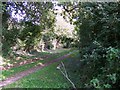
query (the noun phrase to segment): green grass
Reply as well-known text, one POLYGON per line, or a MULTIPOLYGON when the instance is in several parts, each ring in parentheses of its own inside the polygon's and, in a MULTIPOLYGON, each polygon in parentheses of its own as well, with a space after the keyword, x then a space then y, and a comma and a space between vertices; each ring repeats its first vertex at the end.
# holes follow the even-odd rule
POLYGON ((7 86, 6 88, 67 88, 72 85, 70 85, 70 84, 56 68, 58 64, 59 63, 55 63, 51 65, 42 69, 43 70, 38 70, 38 71, 34 73, 29 75, 30 76, 25 77, 18 81, 12 84, 7 86))
POLYGON ((80 68, 80 62, 81 64, 79 57, 79 52, 77 49, 77 51, 70 55, 70 57, 64 59, 63 63, 64 63, 66 70, 70 79, 75 85, 77 88, 81 88, 81 83, 82 83, 80 79, 81 79, 79 68, 80 69, 82 70, 84 68, 80 68))
POLYGON ((27 60, 33 59, 37 57, 38 58, 43 58, 44 60, 44 57, 49 56, 47 57, 51 56, 55 55, 53 54, 59 55, 59 53, 63 53, 67 51, 69 51, 69 49, 63 49, 59 50, 60 49, 53 51, 55 50, 51 50, 51 53, 50 51, 40 52, 36 52, 38 51, 34 52, 36 51, 30 53, 34 56, 28 56, 24 55, 16 56, 15 55, 10 58, 8 57, 9 58, 5 58, 4 57, 3 62, 7 64, 4 65, 9 64, 14 64, 19 63, 25 61, 29 61, 27 60), (20 60, 16 60, 17 56, 18 57, 22 58, 20 60))
MULTIPOLYGON (((43 60, 39 60, 35 62, 28 64, 17 67, 12 68, 8 70, 3 70, 2 72, 2 76, 0 76, 4 79, 3 80, 10 76, 23 71, 31 68, 39 64, 40 63, 44 64, 45 63, 49 61, 57 58, 64 55, 65 54, 71 51, 72 50, 59 50, 61 51, 56 51, 56 53, 50 54, 50 53, 48 54, 52 56, 51 57, 43 60), (59 53, 58 54, 58 52, 59 52, 59 53)), ((43 53, 44 53, 44 52, 43 51, 43 53)))
MULTIPOLYGON (((19 80, 12 84, 6 86, 5 88, 67 88, 72 87, 72 86, 68 80, 63 76, 61 72, 57 69, 55 68, 60 64, 60 60, 59 62, 55 63, 43 68, 44 69, 39 70, 34 73, 27 76, 19 80)), ((73 53, 75 54, 70 55, 70 57, 66 58, 63 60, 62 60, 64 63, 70 78, 74 83, 77 87, 80 87, 80 76, 78 75, 78 71, 76 71, 76 68, 78 62, 79 64, 79 59, 78 52, 73 53), (76 66, 72 66, 75 65, 76 65, 76 66), (77 72, 74 72, 75 71, 77 72)), ((70 50, 66 51, 65 53, 65 51, 59 54, 63 54, 64 56, 64 54, 69 52, 73 50, 68 51, 70 50)), ((55 56, 56 58, 56 55, 55 56)))
POLYGON ((16 56, 15 55, 10 59, 9 57, 4 59, 3 61, 7 64, 4 65, 10 64, 14 64, 22 62, 26 60, 27 61, 31 59, 33 59, 37 57, 37 58, 41 58, 47 55, 53 55, 48 52, 33 52, 33 55, 32 53, 33 56, 28 56, 24 55, 16 56), (22 58, 20 60, 16 60, 17 56, 18 57, 22 58))
POLYGON ((2 71, 2 76, 3 80, 10 76, 23 71, 33 67, 33 66, 37 65, 37 63, 41 62, 39 61, 35 62, 30 64, 28 64, 21 66, 9 69, 10 70, 6 70, 2 71))

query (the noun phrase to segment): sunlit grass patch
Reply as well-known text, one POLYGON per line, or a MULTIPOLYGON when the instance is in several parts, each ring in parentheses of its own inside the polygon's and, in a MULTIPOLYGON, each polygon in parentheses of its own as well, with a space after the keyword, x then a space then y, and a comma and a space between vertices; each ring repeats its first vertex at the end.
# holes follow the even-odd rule
POLYGON ((27 64, 20 66, 12 68, 7 70, 3 70, 2 73, 2 79, 5 79, 10 76, 23 71, 31 68, 38 65, 42 65, 47 62, 51 60, 55 59, 69 52, 71 50, 62 50, 62 53, 57 54, 59 53, 51 54, 50 53, 51 57, 46 59, 35 61, 37 62, 33 62, 29 64, 27 64))
MULTIPOLYGON (((57 67, 60 63, 62 61, 58 61, 60 62, 55 63, 43 68, 44 69, 39 70, 34 73, 27 76, 14 83, 7 86, 5 87, 8 88, 68 88, 73 86, 70 83, 62 74, 57 68, 57 67)), ((80 87, 80 83, 79 83, 80 81, 78 80, 79 78, 77 73, 75 71, 73 74, 73 71, 77 68, 74 68, 73 63, 73 61, 75 66, 77 62, 78 64, 78 52, 76 52, 72 54, 72 57, 69 57, 62 60, 67 68, 68 73, 70 77, 77 87, 80 87)))
POLYGON ((58 64, 59 63, 55 63, 51 65, 42 69, 37 71, 37 72, 34 73, 29 75, 30 76, 25 77, 18 81, 17 81, 14 83, 5 87, 10 88, 19 88, 17 87, 22 88, 69 88, 71 85, 70 84, 56 68, 58 64))

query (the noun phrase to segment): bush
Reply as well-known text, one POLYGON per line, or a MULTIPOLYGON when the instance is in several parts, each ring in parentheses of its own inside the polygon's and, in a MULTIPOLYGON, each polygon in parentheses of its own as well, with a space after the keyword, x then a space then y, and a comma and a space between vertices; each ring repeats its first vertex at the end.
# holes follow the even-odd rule
POLYGON ((82 59, 83 61, 84 59, 84 65, 90 69, 87 74, 88 74, 87 77, 90 78, 89 82, 84 83, 85 87, 103 88, 119 87, 120 87, 120 67, 119 69, 120 65, 120 60, 119 62, 120 56, 120 50, 112 47, 104 48, 106 47, 99 47, 92 49, 90 53, 89 50, 91 48, 86 48, 86 52, 84 49, 84 53, 82 59), (89 75, 89 74, 92 70, 92 75, 89 75))
POLYGON ((85 83, 84 81, 84 86, 87 87, 101 88, 105 88, 120 87, 119 85, 120 81, 120 68, 119 70, 120 64, 120 60, 119 62, 120 56, 120 50, 119 52, 120 46, 120 40, 119 42, 120 34, 120 29, 117 28, 120 26, 120 17, 118 17, 118 13, 120 9, 120 4, 119 2, 117 3, 80 3, 80 6, 76 15, 77 20, 75 21, 77 33, 79 37, 79 43, 80 57, 81 55, 80 60, 83 61, 84 68, 86 68, 89 70, 84 69, 82 76, 86 76, 88 80, 87 79, 85 83))

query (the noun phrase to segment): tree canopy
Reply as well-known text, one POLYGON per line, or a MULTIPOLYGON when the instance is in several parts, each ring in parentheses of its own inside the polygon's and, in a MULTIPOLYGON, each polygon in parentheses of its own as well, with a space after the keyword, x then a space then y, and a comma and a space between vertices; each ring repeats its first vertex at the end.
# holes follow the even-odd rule
POLYGON ((88 82, 84 84, 87 87, 104 88, 115 87, 119 87, 120 79, 119 75, 120 69, 118 69, 119 65, 120 65, 119 61, 120 51, 120 28, 119 30, 120 22, 120 2, 100 2, 82 3, 84 2, 76 3, 76 2, 73 4, 69 2, 64 4, 68 6, 64 6, 66 12, 65 13, 66 16, 68 13, 72 13, 69 15, 71 20, 74 20, 75 18, 75 22, 73 22, 76 26, 76 30, 79 36, 79 47, 81 59, 89 68, 94 69, 91 78, 89 75, 90 80, 88 84, 88 82))

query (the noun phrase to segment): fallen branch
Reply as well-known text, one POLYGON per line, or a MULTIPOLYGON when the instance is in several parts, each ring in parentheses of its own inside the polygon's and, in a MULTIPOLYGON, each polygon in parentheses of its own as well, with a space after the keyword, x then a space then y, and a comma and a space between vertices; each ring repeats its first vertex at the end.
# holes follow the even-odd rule
POLYGON ((76 87, 74 83, 72 82, 68 76, 65 66, 62 61, 61 64, 63 67, 64 73, 62 70, 59 65, 59 67, 57 67, 66 78, 72 85, 75 90, 76 88, 76 87))

